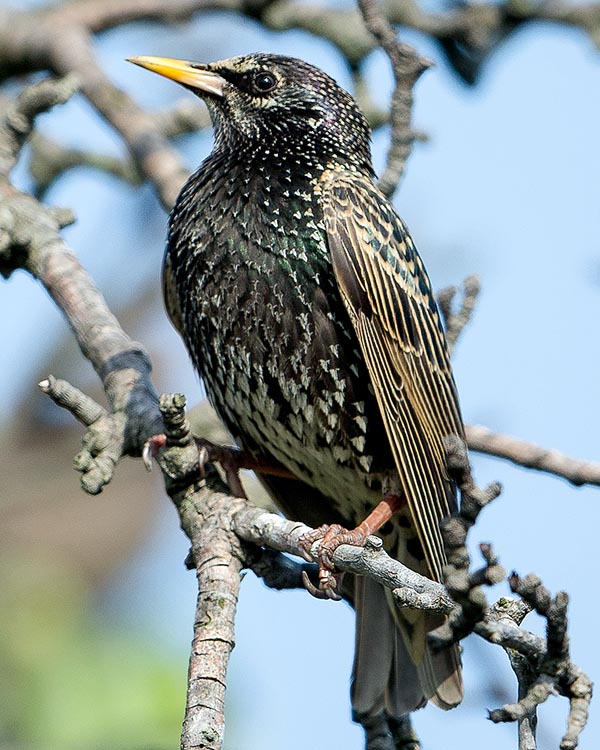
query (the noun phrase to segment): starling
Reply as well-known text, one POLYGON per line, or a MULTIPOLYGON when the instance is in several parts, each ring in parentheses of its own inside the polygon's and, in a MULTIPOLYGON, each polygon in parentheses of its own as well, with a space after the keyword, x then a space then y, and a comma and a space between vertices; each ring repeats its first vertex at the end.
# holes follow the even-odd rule
MULTIPOLYGON (((456 491, 445 471, 444 436, 464 433, 443 328, 426 271, 403 222, 374 183, 368 124, 353 98, 325 73, 301 60, 270 54, 253 54, 208 64, 153 57, 135 57, 131 61, 180 83, 207 102, 215 130, 214 149, 183 188, 170 217, 163 281, 167 312, 183 338, 211 402, 239 445, 264 466, 283 466, 279 476, 267 472, 258 475, 285 514, 311 525, 334 524, 358 530, 352 537, 335 525, 324 535, 330 553, 340 539, 361 541, 391 515, 380 531, 388 552, 415 570, 440 582, 446 559, 438 522, 456 509, 456 491), (388 511, 374 524, 360 525, 384 497, 388 511)), ((366 726, 375 717, 398 718, 430 701, 447 710, 463 698, 460 663, 456 646, 434 654, 427 644, 427 633, 444 621, 439 615, 395 608, 389 592, 370 580, 356 576, 352 598, 358 615, 352 693, 354 716, 366 726)))

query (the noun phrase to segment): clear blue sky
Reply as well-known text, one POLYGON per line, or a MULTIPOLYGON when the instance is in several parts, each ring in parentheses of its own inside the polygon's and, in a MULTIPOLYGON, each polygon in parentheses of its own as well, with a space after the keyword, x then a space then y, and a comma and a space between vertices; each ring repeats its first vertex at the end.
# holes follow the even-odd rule
MULTIPOLYGON (((415 126, 430 135, 429 143, 417 145, 395 204, 407 222, 438 289, 476 271, 484 288, 475 318, 456 351, 455 368, 465 418, 580 457, 598 458, 598 425, 600 421, 600 345, 596 329, 600 314, 600 147, 600 53, 576 30, 540 24, 515 34, 490 61, 477 88, 467 89, 446 69, 435 47, 422 37, 404 35, 439 64, 424 75, 416 90, 415 126)), ((246 732, 262 750, 339 747, 356 750, 362 747, 361 731, 349 721, 348 683, 352 651, 352 614, 345 606, 315 601, 302 592, 273 593, 248 574, 243 584, 229 691, 237 713, 228 730, 227 750, 243 748, 246 732)), ((474 458, 478 481, 501 480, 505 493, 481 518, 471 542, 493 540, 503 564, 524 574, 535 570, 551 590, 566 589, 571 595, 570 621, 573 659, 594 677, 599 675, 596 595, 589 588, 599 560, 600 490, 581 489, 489 459, 474 458)), ((99 46, 108 73, 145 106, 157 106, 182 97, 182 90, 122 62, 125 56, 145 53, 208 60, 259 50, 294 54, 323 67, 348 88, 351 84, 342 60, 329 45, 299 33, 267 34, 251 22, 210 13, 185 26, 165 31, 142 25, 105 35, 99 46)), ((80 174, 62 181, 48 196, 54 204, 71 206, 80 220, 67 237, 110 299, 124 298, 139 279, 114 272, 115 264, 142 252, 152 258, 139 274, 159 274, 166 218, 151 197, 96 176, 80 174), (106 216, 111 210, 118 220, 108 228, 106 216)), ((182 654, 188 647, 195 594, 193 577, 181 569, 187 546, 166 503, 152 539, 106 599, 124 618, 142 615, 156 641, 182 654)), ((468 731, 472 747, 515 748, 515 727, 495 727, 484 717, 498 701, 484 689, 490 678, 512 684, 505 656, 489 645, 466 643, 466 697, 463 706, 447 715, 431 707, 414 719, 426 747, 459 750, 468 731)), ((4 350, 12 352, 0 380, 1 397, 31 385, 22 378, 31 368, 36 347, 50 347, 61 322, 40 290, 21 275, 1 285, 0 304, 4 350)), ((72 143, 117 151, 118 140, 83 103, 75 102, 44 118, 48 133, 72 143)), ((540 748, 557 747, 568 709, 565 699, 554 699, 542 713, 540 748)), ((192 403, 201 395, 180 343, 170 336, 174 360, 181 365, 159 389, 186 390, 192 403)), ((375 96, 384 101, 391 84, 387 62, 377 53, 369 60, 369 81, 375 96)), ((192 168, 210 149, 209 136, 187 137, 181 148, 192 168)), ((592 719, 581 747, 600 745, 600 724, 592 719)), ((375 162, 381 167, 385 133, 374 140, 375 162)), ((508 592, 500 585, 494 598, 508 592)))

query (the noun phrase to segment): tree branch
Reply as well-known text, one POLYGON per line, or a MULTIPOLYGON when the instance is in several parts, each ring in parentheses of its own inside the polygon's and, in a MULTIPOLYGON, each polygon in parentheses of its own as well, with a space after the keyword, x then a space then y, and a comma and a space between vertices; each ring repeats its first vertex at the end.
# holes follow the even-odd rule
POLYGON ((453 312, 453 304, 458 288, 451 286, 440 290, 437 296, 437 301, 443 316, 446 328, 446 339, 449 352, 452 354, 459 338, 471 320, 481 288, 477 275, 470 275, 463 281, 462 300, 458 310, 453 312))
POLYGON ((413 87, 419 77, 432 63, 419 56, 413 48, 398 41, 394 30, 377 4, 377 0, 358 0, 358 4, 366 26, 377 41, 378 45, 383 49, 391 62, 395 84, 390 107, 391 133, 391 141, 386 160, 386 166, 383 174, 379 180, 379 188, 388 197, 394 193, 404 172, 405 165, 414 141, 419 136, 411 129, 411 121, 413 101, 413 87))
MULTIPOLYGON (((157 407, 157 397, 150 379, 151 364, 147 354, 141 345, 132 341, 122 329, 95 285, 60 235, 60 228, 73 220, 72 213, 45 206, 30 196, 17 191, 7 179, 31 128, 35 115, 52 105, 65 101, 74 90, 73 78, 56 81, 48 80, 35 85, 19 96, 12 107, 8 107, 0 127, 0 151, 3 155, 0 174, 0 273, 7 277, 17 268, 23 268, 42 283, 70 324, 82 352, 91 363, 102 380, 111 409, 110 414, 98 407, 95 419, 88 419, 83 452, 76 458, 76 468, 82 472, 82 487, 94 495, 111 479, 113 467, 123 454, 139 455, 140 446, 148 436, 160 430, 161 422, 157 407)), ((77 404, 83 394, 62 381, 56 381, 51 377, 42 383, 42 388, 58 402, 71 405, 75 414, 82 415, 77 404)))
POLYGON ((471 450, 507 460, 523 467, 552 474, 565 479, 575 485, 580 486, 586 484, 600 486, 600 462, 587 461, 570 457, 558 451, 545 448, 512 436, 494 432, 487 428, 479 425, 468 425, 465 427, 468 444, 471 450))
POLYGON ((186 707, 181 740, 181 750, 200 748, 219 750, 223 741, 226 679, 229 658, 235 642, 234 625, 242 568, 246 558, 239 539, 232 530, 232 519, 245 502, 213 490, 207 481, 200 478, 198 467, 198 451, 185 414, 185 400, 182 395, 161 396, 160 408, 166 434, 166 447, 159 459, 167 490, 179 512, 182 528, 191 542, 190 558, 195 568, 198 582, 198 593, 189 668, 186 707))
POLYGON ((532 575, 521 578, 514 572, 508 579, 511 589, 524 600, 518 604, 503 599, 490 608, 480 587, 482 583, 492 585, 503 580, 504 574, 489 544, 480 546, 487 565, 479 571, 469 572, 470 558, 466 543, 467 534, 483 508, 500 494, 500 485, 491 485, 485 490, 478 489, 473 482, 465 445, 457 438, 447 438, 448 471, 461 490, 461 510, 440 524, 449 561, 445 574, 447 591, 458 605, 444 624, 428 636, 434 647, 441 648, 474 632, 508 651, 519 682, 519 702, 489 713, 493 722, 518 721, 519 725, 520 750, 535 748, 535 708, 552 694, 561 694, 569 699, 570 707, 567 732, 561 744, 561 750, 571 750, 577 746, 579 736, 587 721, 587 713, 592 694, 592 683, 588 676, 570 661, 567 631, 567 595, 561 591, 554 597, 543 587, 539 578, 532 575), (546 639, 541 638, 519 627, 526 614, 533 609, 546 620, 546 639), (524 658, 516 658, 512 651, 524 658))

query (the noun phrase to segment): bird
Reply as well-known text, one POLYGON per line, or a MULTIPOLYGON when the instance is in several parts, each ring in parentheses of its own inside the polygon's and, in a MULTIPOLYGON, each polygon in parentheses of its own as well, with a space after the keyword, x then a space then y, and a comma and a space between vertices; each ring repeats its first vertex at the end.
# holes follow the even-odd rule
MULTIPOLYGON (((185 184, 170 215, 163 273, 165 309, 184 341, 212 404, 240 448, 257 460, 259 477, 284 515, 322 529, 321 588, 336 598, 330 555, 341 540, 362 544, 369 533, 379 533, 389 554, 423 575, 441 582, 446 561, 439 523, 457 509, 457 490, 446 472, 444 442, 447 435, 465 436, 443 325, 427 273, 407 228, 388 199, 377 188, 371 155, 369 124, 352 96, 321 70, 299 59, 264 52, 207 63, 151 56, 129 58, 131 62, 181 84, 207 103, 214 129, 214 148, 185 184)), ((464 695, 458 646, 433 652, 426 636, 445 620, 441 615, 395 607, 389 591, 364 576, 342 583, 358 614, 351 694, 354 718, 365 725, 376 717, 396 720, 431 701, 446 710, 458 705, 464 695)))

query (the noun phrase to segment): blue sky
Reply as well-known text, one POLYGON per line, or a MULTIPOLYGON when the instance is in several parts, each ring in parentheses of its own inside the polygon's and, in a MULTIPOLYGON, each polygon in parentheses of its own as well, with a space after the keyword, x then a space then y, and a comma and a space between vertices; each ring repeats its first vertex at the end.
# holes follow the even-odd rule
MULTIPOLYGON (((583 33, 540 23, 515 34, 489 61, 476 88, 466 88, 448 71, 434 46, 416 34, 403 36, 438 64, 420 80, 415 93, 415 126, 429 135, 429 143, 417 144, 395 202, 425 260, 436 289, 457 282, 470 273, 479 273, 483 290, 476 314, 456 351, 455 368, 465 419, 581 457, 598 458, 598 425, 600 421, 600 346, 596 330, 600 314, 600 147, 600 55, 583 33)), ((302 592, 273 593, 250 575, 243 582, 229 692, 235 715, 228 728, 227 750, 242 747, 244 736, 254 737, 261 750, 316 748, 334 746, 357 750, 362 747, 361 731, 349 721, 348 683, 352 652, 352 615, 348 607, 315 601, 302 592)), ((501 480, 505 493, 483 515, 470 541, 493 541, 505 567, 524 573, 536 571, 552 591, 564 587, 571 595, 570 620, 573 659, 594 677, 598 677, 597 612, 589 584, 598 565, 599 489, 582 489, 487 458, 474 457, 478 481, 501 480)), ((47 197, 53 204, 71 206, 79 222, 65 234, 110 300, 126 299, 136 284, 155 277, 157 291, 166 218, 147 189, 135 191, 108 178, 79 172, 62 179, 47 197)), ((156 107, 186 96, 178 87, 124 63, 125 56, 152 53, 207 61, 260 49, 300 56, 324 68, 348 88, 352 84, 340 56, 327 44, 299 33, 267 34, 252 22, 209 13, 189 24, 164 31, 142 25, 104 35, 98 47, 108 73, 144 106, 156 107)), ((181 570, 187 545, 166 502, 151 539, 106 595, 106 606, 125 620, 143 623, 156 642, 180 655, 188 648, 195 596, 193 576, 181 570)), ((459 750, 468 731, 474 746, 490 749, 516 747, 514 727, 495 727, 484 717, 496 704, 482 686, 491 679, 512 683, 505 655, 490 646, 467 642, 465 654, 466 696, 463 706, 447 715, 429 707, 414 719, 426 747, 459 750)), ((35 384, 37 352, 49 349, 65 326, 37 286, 20 274, 0 287, 4 350, 10 352, 0 383, 2 400, 35 384)), ((83 102, 77 100, 42 119, 46 132, 66 142, 120 153, 120 142, 83 102)), ((169 346, 174 365, 159 390, 185 390, 193 404, 202 394, 182 347, 165 321, 154 321, 145 344, 169 346)), ((542 712, 541 749, 556 747, 567 714, 565 699, 555 699, 542 712)), ((367 62, 374 97, 384 102, 392 82, 384 56, 376 53, 367 62)), ((211 149, 209 134, 183 138, 181 150, 191 169, 211 149)), ((581 747, 596 747, 600 742, 600 724, 592 718, 581 747)), ((387 134, 374 137, 375 163, 381 168, 387 134)), ((525 622, 541 633, 533 616, 525 622)), ((494 598, 507 593, 500 585, 494 598)))

